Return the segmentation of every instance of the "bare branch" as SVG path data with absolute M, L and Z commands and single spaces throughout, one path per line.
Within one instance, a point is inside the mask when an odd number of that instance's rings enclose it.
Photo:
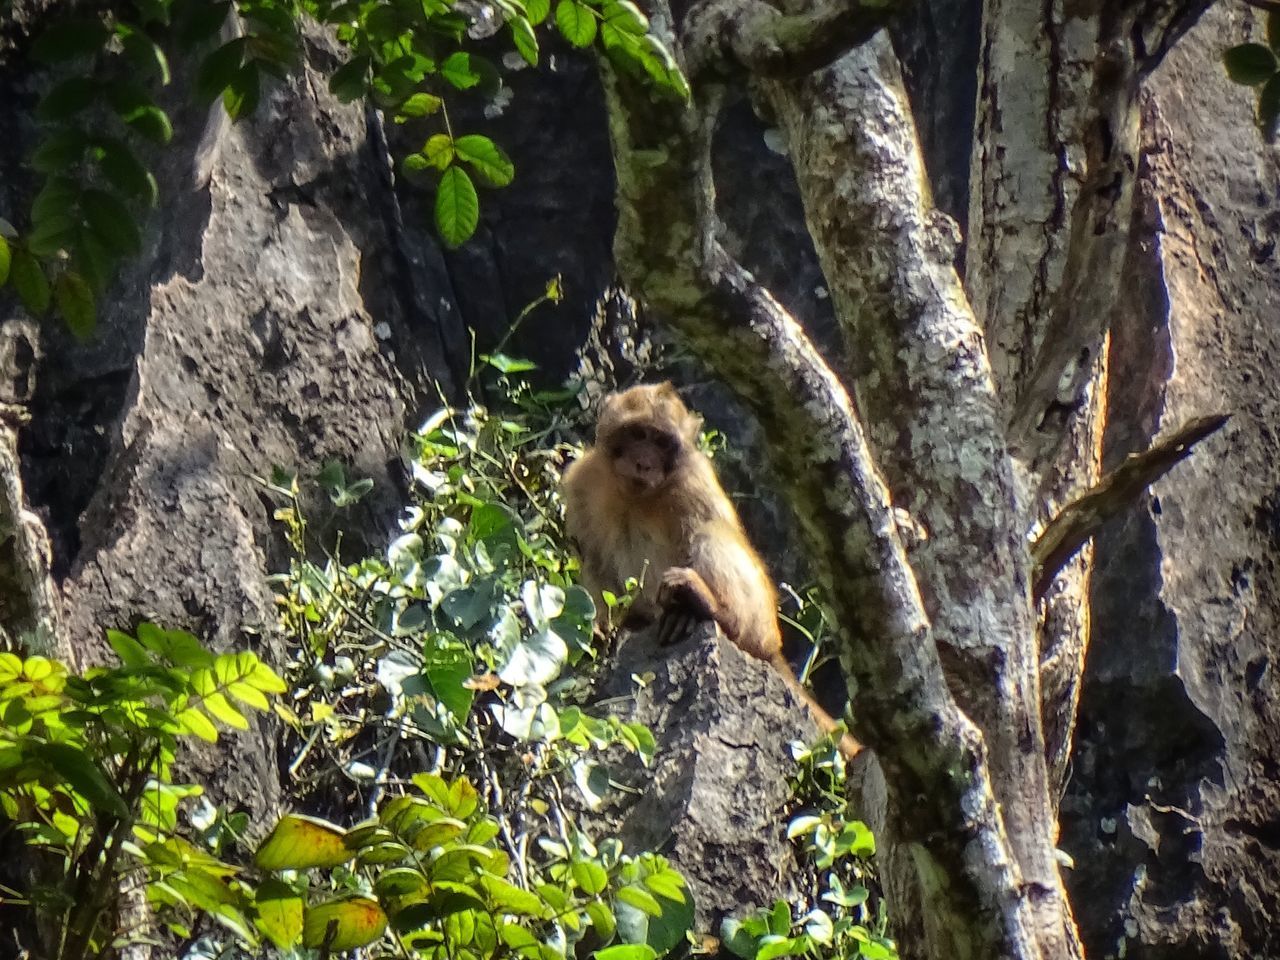
M 817 0 L 802 12 L 788 14 L 761 0 L 705 0 L 691 9 L 682 36 L 694 72 L 702 65 L 723 73 L 745 72 L 767 77 L 799 76 L 824 67 L 850 49 L 870 39 L 901 5 L 895 0 Z
M 1280 13 L 1280 0 L 1242 0 L 1243 3 L 1256 9 L 1272 13 Z
M 1044 596 L 1056 575 L 1078 550 L 1096 534 L 1103 524 L 1124 509 L 1152 484 L 1189 455 L 1196 444 L 1219 430 L 1229 420 L 1229 415 L 1212 415 L 1191 420 L 1141 453 L 1131 454 L 1122 465 L 1114 470 L 1087 492 L 1063 508 L 1039 536 L 1032 549 L 1034 568 L 1033 592 L 1037 600 Z

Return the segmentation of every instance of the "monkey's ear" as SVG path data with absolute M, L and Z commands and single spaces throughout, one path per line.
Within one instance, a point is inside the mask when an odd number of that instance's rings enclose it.
M 658 398 L 670 398 L 679 401 L 680 399 L 678 392 L 672 382 L 668 380 L 658 384 L 655 393 Z
M 700 433 L 704 423 L 703 417 L 696 413 L 690 412 L 686 414 L 684 422 L 684 435 L 690 442 L 696 444 Z

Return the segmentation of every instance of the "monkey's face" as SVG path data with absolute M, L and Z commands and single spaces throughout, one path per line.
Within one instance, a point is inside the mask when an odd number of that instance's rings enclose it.
M 607 444 L 607 451 L 615 473 L 637 494 L 653 492 L 660 488 L 676 469 L 681 451 L 679 438 L 670 432 L 652 425 L 633 422 L 623 425 L 612 433 Z
M 597 445 L 604 449 L 616 474 L 634 494 L 652 493 L 661 488 L 679 468 L 684 457 L 693 446 L 701 420 L 688 411 L 669 382 L 657 385 L 637 386 L 605 398 L 597 425 Z

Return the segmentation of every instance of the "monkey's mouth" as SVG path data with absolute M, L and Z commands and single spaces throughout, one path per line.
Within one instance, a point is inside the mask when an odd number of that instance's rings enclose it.
M 633 475 L 627 478 L 631 493 L 635 495 L 649 494 L 655 492 L 662 484 L 663 478 L 646 478 L 638 477 Z

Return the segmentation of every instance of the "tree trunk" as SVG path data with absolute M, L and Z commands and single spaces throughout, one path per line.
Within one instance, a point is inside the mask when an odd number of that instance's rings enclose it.
M 866 789 L 905 956 L 1066 956 L 1076 949 L 1053 858 L 1055 843 L 1075 861 L 1065 880 L 1089 957 L 1264 957 L 1278 955 L 1280 743 L 1274 667 L 1280 612 L 1280 492 L 1275 479 L 1280 164 L 1253 129 L 1250 94 L 1224 79 L 1218 57 L 1258 19 L 1243 6 L 1218 5 L 1184 38 L 1202 3 L 1027 4 L 952 0 L 920 6 L 896 27 L 910 101 L 882 38 L 808 78 L 769 76 L 750 85 L 754 104 L 781 133 L 750 116 L 745 87 L 714 71 L 704 93 L 727 102 L 713 166 L 726 235 L 706 234 L 709 131 L 622 84 L 613 88 L 613 153 L 619 176 L 618 267 L 722 375 L 751 391 L 767 439 L 785 454 L 768 479 L 788 493 L 840 617 L 860 729 L 879 755 Z M 264 576 L 284 561 L 254 478 L 277 464 L 309 471 L 334 458 L 378 484 L 348 536 L 377 549 L 399 503 L 398 438 L 435 396 L 433 378 L 455 393 L 467 371 L 470 326 L 489 344 L 558 271 L 572 296 L 555 325 L 520 331 L 512 348 L 563 372 L 614 267 L 606 242 L 614 232 L 605 107 L 588 64 L 561 59 L 559 71 L 514 74 L 515 100 L 494 135 L 514 155 L 523 186 L 487 197 L 481 234 L 461 252 L 442 254 L 427 227 L 429 198 L 393 183 L 378 115 L 332 102 L 316 69 L 271 91 L 256 118 L 232 128 L 181 111 L 146 255 L 114 287 L 96 339 L 76 345 L 54 324 L 31 324 L 4 299 L 0 625 L 21 638 L 55 630 L 61 653 L 83 664 L 102 657 L 101 629 L 151 617 L 280 660 Z M 1098 475 L 1187 417 L 1231 411 L 1230 426 L 1098 537 L 1091 581 L 1083 559 L 1058 580 L 1045 608 L 1032 608 L 1024 536 Z M 13 38 L 37 15 L 22 4 L 0 46 L 2 215 L 18 221 L 33 186 L 24 168 L 35 88 Z M 225 799 L 266 813 L 280 798 L 272 733 L 240 736 L 230 755 L 201 757 Z M 713 848 L 709 818 L 654 793 L 684 852 Z M 743 706 L 699 679 L 709 725 Z M 681 863 L 708 890 L 722 889 L 724 876 L 689 855 Z M 1108 58 L 1138 23 L 1148 59 Z M 926 178 L 940 207 L 959 221 L 964 244 L 930 207 Z M 1106 170 L 1121 184 L 1100 210 L 1095 187 Z M 313 36 L 308 57 L 328 70 L 334 51 Z M 1097 119 L 1106 117 L 1118 147 L 1100 152 Z M 678 720 L 656 734 L 682 750 Z M 774 790 L 786 771 L 758 770 Z M 748 907 L 755 883 L 729 897 Z M 822 349 L 811 352 L 792 314 Z

